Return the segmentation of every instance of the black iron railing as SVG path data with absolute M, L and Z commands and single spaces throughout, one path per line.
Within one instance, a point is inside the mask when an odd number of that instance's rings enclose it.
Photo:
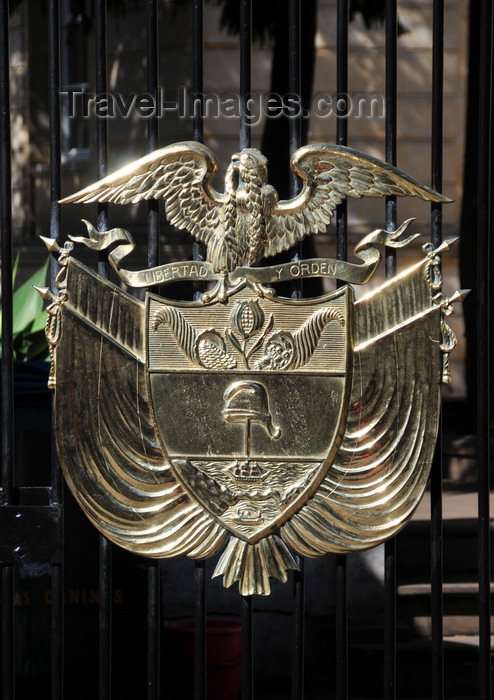
M 2 480 L 0 496 L 0 557 L 2 573 L 2 683 L 4 700 L 22 697 L 23 686 L 16 681 L 15 575 L 20 563 L 33 562 L 51 565 L 51 606 L 49 687 L 52 700 L 71 697 L 65 687 L 64 664 L 71 651 L 64 642 L 63 484 L 55 452 L 50 487 L 15 487 L 13 443 L 14 432 L 12 275 L 13 267 L 9 57 L 9 1 L 0 0 L 0 161 L 2 333 Z M 492 231 L 492 5 L 490 0 L 481 0 L 480 83 L 483 87 L 479 101 L 477 276 L 476 302 L 477 318 L 477 449 L 478 471 L 479 648 L 478 667 L 472 671 L 472 697 L 491 699 L 491 627 L 489 473 L 489 315 L 490 235 Z M 440 438 L 431 477 L 431 681 L 430 698 L 444 699 L 443 588 L 443 542 L 441 442 Z M 50 51 L 47 72 L 50 122 L 50 236 L 59 242 L 64 237 L 61 216 L 62 155 L 60 103 L 61 48 L 59 0 L 48 0 L 46 33 Z M 139 697 L 168 698 L 167 683 L 160 683 L 163 673 L 173 673 L 163 656 L 161 598 L 160 564 L 151 560 L 147 566 L 147 638 L 131 642 L 147 647 L 147 666 Z M 113 631 L 112 545 L 101 536 L 99 544 L 99 638 L 92 642 L 99 647 L 99 674 L 92 687 L 101 700 L 112 698 Z M 330 623 L 335 641 L 334 677 L 328 675 L 325 697 L 348 698 L 350 674 L 360 673 L 349 657 L 347 558 L 338 554 L 335 566 L 335 619 Z M 443 134 L 444 0 L 433 0 L 431 183 L 435 190 L 442 191 Z M 397 698 L 396 541 L 392 540 L 385 545 L 384 570 L 385 591 L 382 666 L 382 698 Z M 385 0 L 386 68 L 386 119 L 385 152 L 388 163 L 397 164 L 397 0 Z M 291 700 L 309 700 L 312 696 L 304 679 L 305 597 L 304 562 L 300 560 L 300 570 L 292 575 L 292 627 Z M 195 646 L 194 651 L 194 699 L 206 700 L 206 634 L 208 579 L 205 561 L 195 562 L 194 589 Z M 256 684 L 256 656 L 263 651 L 255 647 L 256 605 L 252 597 L 243 597 L 235 612 L 242 622 L 242 659 L 241 700 L 263 699 L 262 688 Z M 239 0 L 240 24 L 239 53 L 239 92 L 243 109 L 239 127 L 239 148 L 251 146 L 251 130 L 247 112 L 247 98 L 251 91 L 252 8 L 250 0 Z M 141 19 L 147 28 L 147 92 L 153 95 L 168 79 L 158 69 L 159 36 L 157 0 L 148 0 Z M 95 88 L 99 95 L 108 92 L 106 0 L 94 0 L 94 24 Z M 279 10 L 288 12 L 290 93 L 300 94 L 303 77 L 300 71 L 300 15 L 304 8 L 300 0 L 291 0 Z M 349 1 L 337 0 L 337 95 L 346 96 L 349 90 L 348 49 Z M 203 14 L 208 11 L 201 0 L 193 0 L 191 28 L 193 52 L 192 91 L 196 97 L 203 94 Z M 148 204 L 148 266 L 158 266 L 160 250 L 160 214 L 158 202 Z M 107 174 L 109 145 L 108 122 L 100 118 L 96 125 L 96 169 L 93 180 Z M 336 214 L 336 246 L 338 259 L 347 258 L 347 208 L 342 203 Z M 432 241 L 437 247 L 442 241 L 442 205 L 432 203 L 431 216 Z M 148 150 L 160 147 L 158 116 L 148 119 Z M 289 147 L 292 152 L 301 145 L 300 119 L 291 119 L 289 129 Z M 395 197 L 386 200 L 386 226 L 393 231 L 398 223 Z M 347 119 L 337 119 L 337 133 L 327 137 L 342 145 L 348 144 Z M 203 119 L 198 109 L 194 114 L 190 138 L 200 141 L 204 139 Z M 112 222 L 106 205 L 98 206 L 97 229 L 106 230 Z M 396 250 L 386 250 L 386 276 L 396 274 Z M 204 258 L 203 246 L 194 242 L 191 252 L 195 259 Z M 99 274 L 107 274 L 107 261 L 103 256 L 98 263 Z M 299 183 L 292 177 L 289 196 L 295 196 Z M 52 287 L 58 269 L 54 260 L 51 273 Z M 302 295 L 301 286 L 293 286 L 292 296 Z M 294 260 L 302 256 L 301 248 L 293 252 Z

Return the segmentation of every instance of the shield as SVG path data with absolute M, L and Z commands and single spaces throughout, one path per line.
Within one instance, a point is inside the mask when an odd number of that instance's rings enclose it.
M 244 289 L 230 296 L 226 303 L 216 303 L 206 307 L 200 303 L 169 302 L 153 295 L 147 295 L 147 367 L 150 397 L 163 449 L 177 478 L 193 498 L 228 531 L 248 543 L 255 543 L 278 528 L 315 492 L 333 461 L 344 433 L 351 380 L 353 291 L 348 286 L 314 300 L 290 300 L 259 296 L 251 290 Z
M 292 156 L 292 168 L 305 184 L 293 200 L 281 201 L 267 182 L 266 159 L 253 148 L 234 155 L 226 174 L 224 195 L 215 191 L 210 182 L 217 165 L 213 154 L 201 144 L 185 142 L 162 148 L 64 200 L 127 203 L 164 196 L 169 220 L 207 245 L 206 260 L 168 263 L 144 270 L 126 270 L 121 264 L 135 247 L 131 234 L 120 227 L 100 232 L 86 221 L 88 238 L 72 236 L 62 249 L 55 240 L 45 240 L 49 249 L 60 254 L 56 297 L 48 288 L 39 292 L 50 301 L 46 330 L 51 355 L 50 386 L 54 389 L 58 454 L 67 480 L 82 509 L 107 538 L 135 552 L 158 558 L 181 555 L 202 559 L 222 552 L 213 576 L 222 576 L 226 587 L 237 581 L 242 595 L 270 593 L 270 576 L 286 582 L 288 570 L 299 568 L 292 554 L 311 557 L 369 549 L 397 533 L 409 519 L 427 484 L 437 432 L 441 381 L 449 382 L 448 356 L 457 342 L 445 319 L 467 292 L 461 291 L 449 298 L 441 293 L 440 255 L 454 243 L 446 239 L 438 248 L 425 243 L 421 260 L 355 301 L 350 286 L 314 299 L 277 299 L 270 284 L 319 277 L 365 286 L 376 270 L 381 256 L 378 247 L 403 248 L 416 237 L 401 238 L 411 220 L 392 231 L 377 229 L 364 236 L 353 249 L 359 263 L 318 257 L 259 268 L 258 261 L 289 249 L 307 235 L 325 231 L 335 208 L 346 196 L 414 195 L 435 202 L 448 200 L 389 165 L 352 150 L 326 144 L 303 147 Z M 141 289 L 178 280 L 216 283 L 195 302 L 176 302 L 148 294 L 144 304 L 74 260 L 70 254 L 74 241 L 96 251 L 108 250 L 108 260 L 124 284 Z
M 242 595 L 270 593 L 270 576 L 286 582 L 288 570 L 298 566 L 291 553 L 314 558 L 328 552 L 352 552 L 376 545 L 400 531 L 412 513 L 426 485 L 436 438 L 441 373 L 447 377 L 447 356 L 455 341 L 443 317 L 460 294 L 449 298 L 434 294 L 437 250 L 427 251 L 423 260 L 354 303 L 351 287 L 311 300 L 277 300 L 255 282 L 245 283 L 215 302 L 181 303 L 149 295 L 144 304 L 82 265 L 64 248 L 60 253 L 59 293 L 48 307 L 47 334 L 52 350 L 51 382 L 55 389 L 55 419 L 60 463 L 73 494 L 94 525 L 113 542 L 137 553 L 159 558 L 181 555 L 202 559 L 223 552 L 214 572 L 228 586 L 238 580 Z

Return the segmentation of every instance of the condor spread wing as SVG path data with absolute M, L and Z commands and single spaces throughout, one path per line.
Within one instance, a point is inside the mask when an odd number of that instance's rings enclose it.
M 141 304 L 75 261 L 69 260 L 70 297 L 62 309 L 62 339 L 56 350 L 56 408 L 57 444 L 61 465 L 74 496 L 93 524 L 109 539 L 131 551 L 153 557 L 164 557 L 186 554 L 192 557 L 207 557 L 219 550 L 226 541 L 224 530 L 191 499 L 174 477 L 160 446 L 150 405 L 143 361 L 144 312 Z
M 358 151 L 342 146 L 323 144 L 315 144 L 300 148 L 292 156 L 291 167 L 302 180 L 303 186 L 299 195 L 293 199 L 276 203 L 265 215 L 266 225 L 266 244 L 265 255 L 270 256 L 289 248 L 308 234 L 324 232 L 336 208 L 346 197 L 415 196 L 432 201 L 445 202 L 451 200 L 423 185 L 396 168 Z
M 76 203 L 109 202 L 119 204 L 134 204 L 144 200 L 164 198 L 167 202 L 167 217 L 171 224 L 181 229 L 185 229 L 198 239 L 205 243 L 209 242 L 223 215 L 224 195 L 219 194 L 211 185 L 211 179 L 217 168 L 217 163 L 213 153 L 207 147 L 195 142 L 180 142 L 155 151 L 128 165 L 82 190 L 62 200 L 61 203 Z

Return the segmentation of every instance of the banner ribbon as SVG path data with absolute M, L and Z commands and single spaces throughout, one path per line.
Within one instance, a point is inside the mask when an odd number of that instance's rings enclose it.
M 420 234 L 414 234 L 401 241 L 398 240 L 413 219 L 407 219 L 396 231 L 388 232 L 379 228 L 366 235 L 354 249 L 354 255 L 363 262 L 359 264 L 328 258 L 311 258 L 267 267 L 239 267 L 228 274 L 229 280 L 233 283 L 243 281 L 259 284 L 267 284 L 311 277 L 328 277 L 354 284 L 364 284 L 372 277 L 381 259 L 381 254 L 376 245 L 398 248 L 406 246 Z M 130 233 L 124 229 L 116 228 L 107 231 L 99 232 L 88 221 L 83 220 L 88 230 L 89 238 L 69 236 L 72 241 L 82 243 L 91 249 L 99 251 L 107 249 L 115 243 L 120 244 L 109 253 L 108 259 L 120 277 L 127 285 L 137 288 L 185 280 L 196 281 L 219 280 L 223 273 L 216 273 L 210 263 L 198 261 L 185 261 L 164 264 L 156 267 L 143 270 L 133 271 L 121 268 L 121 261 L 135 249 L 135 244 Z

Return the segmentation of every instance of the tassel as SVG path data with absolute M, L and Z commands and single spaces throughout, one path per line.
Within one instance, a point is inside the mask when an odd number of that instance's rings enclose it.
M 298 565 L 286 545 L 279 536 L 271 535 L 252 545 L 240 540 L 235 537 L 231 537 L 227 547 L 223 553 L 213 573 L 213 577 L 223 575 L 225 588 L 229 587 L 238 580 L 240 594 L 246 596 L 255 594 L 260 595 L 269 595 L 271 591 L 269 577 L 276 578 L 283 582 L 287 581 L 287 569 L 298 570 Z

